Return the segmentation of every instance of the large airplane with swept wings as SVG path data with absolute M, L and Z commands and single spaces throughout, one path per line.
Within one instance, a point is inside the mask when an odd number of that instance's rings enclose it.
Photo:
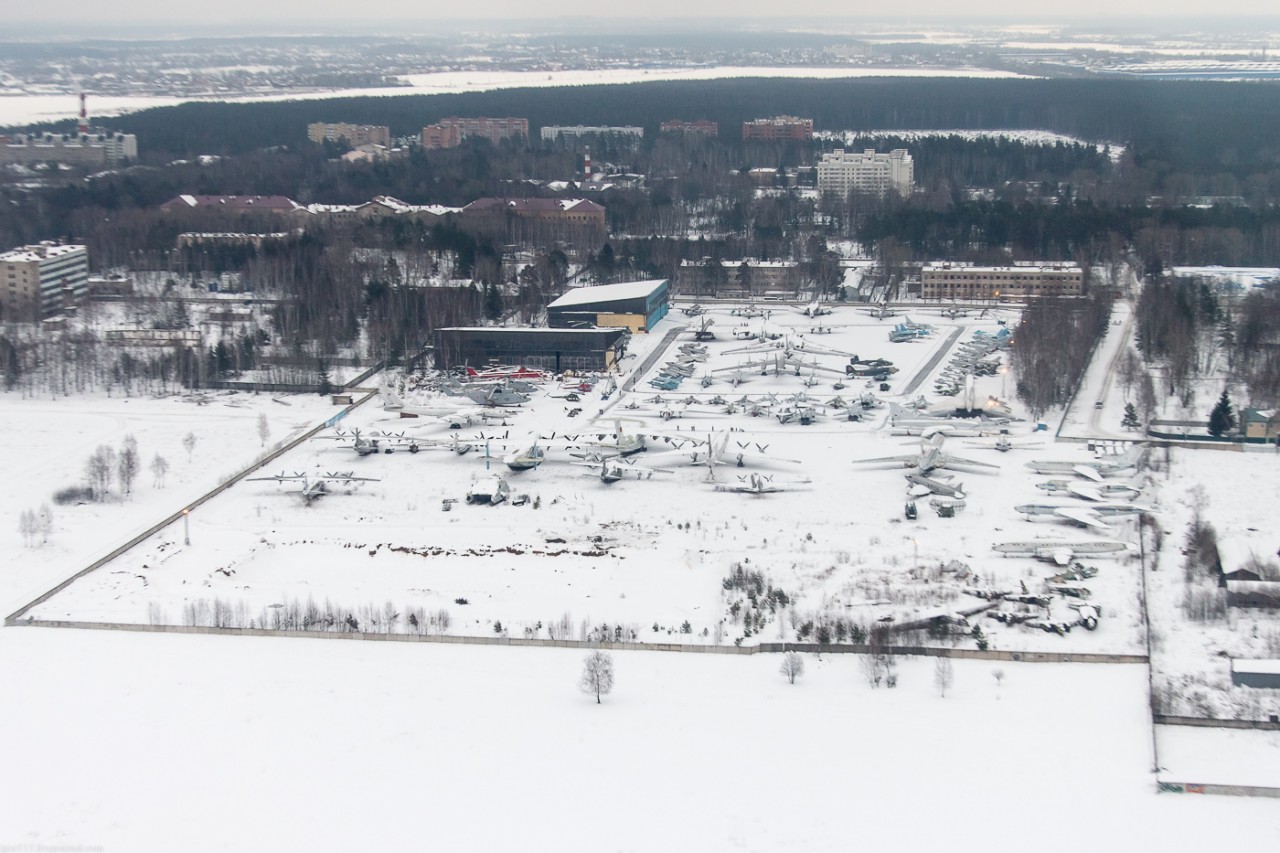
M 938 468 L 954 468 L 962 470 L 969 468 L 999 470 L 999 466 L 949 455 L 943 448 L 944 435 L 938 434 L 922 443 L 918 452 L 904 455 L 855 460 L 855 464 L 891 464 L 896 467 L 914 468 L 917 472 L 927 475 Z
M 1006 556 L 1017 557 L 1030 557 L 1064 566 L 1070 564 L 1075 557 L 1087 556 L 1091 557 L 1112 556 L 1128 553 L 1134 550 L 1134 546 L 1122 541 L 1101 539 L 1095 540 L 1062 541 L 1046 540 L 1029 540 L 998 543 L 992 546 L 993 550 Z
M 378 482 L 377 478 L 357 476 L 352 472 L 344 472 L 320 474 L 310 474 L 303 472 L 296 472 L 291 475 L 283 473 L 271 476 L 246 478 L 247 481 L 273 481 L 278 483 L 295 482 L 299 484 L 299 488 L 296 492 L 307 506 L 330 492 L 328 487 L 331 482 L 346 485 L 356 482 Z
M 1067 521 L 1084 526 L 1109 530 L 1108 520 L 1135 516 L 1154 511 L 1153 507 L 1128 503 L 1111 502 L 1090 504 L 1024 504 L 1015 506 L 1015 511 L 1029 517 L 1049 517 L 1055 520 Z

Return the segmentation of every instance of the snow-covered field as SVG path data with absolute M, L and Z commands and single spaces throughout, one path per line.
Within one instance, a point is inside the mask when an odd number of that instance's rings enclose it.
M 824 623 L 835 635 L 888 618 L 902 623 L 983 605 L 964 591 L 1038 589 L 1057 567 L 993 553 L 992 544 L 1009 540 L 1097 538 L 1057 523 L 1022 520 L 1013 505 L 1045 500 L 1024 461 L 1042 457 L 1088 462 L 1092 457 L 1078 443 L 1000 453 L 952 438 L 946 452 L 996 467 L 985 473 L 957 473 L 967 497 L 956 518 L 941 517 L 921 498 L 917 521 L 903 520 L 907 485 L 902 464 L 858 465 L 854 460 L 917 454 L 920 438 L 888 434 L 886 406 L 852 424 L 829 401 L 878 391 L 875 381 L 837 377 L 849 359 L 816 348 L 892 359 L 899 368 L 885 397 L 945 368 L 953 329 L 961 342 L 998 327 L 992 319 L 916 316 L 937 326 L 933 335 L 912 343 L 889 344 L 887 331 L 903 317 L 879 320 L 850 305 L 816 320 L 780 305 L 767 321 L 712 311 L 719 334 L 706 364 L 677 391 L 655 396 L 645 380 L 661 370 L 661 358 L 629 394 L 602 401 L 598 390 L 571 404 L 552 386 L 520 409 L 508 427 L 458 430 L 461 439 L 490 435 L 490 467 L 507 474 L 513 493 L 531 495 L 526 505 L 468 506 L 460 499 L 487 472 L 483 449 L 460 457 L 447 450 L 358 457 L 345 442 L 313 442 L 286 455 L 270 473 L 353 471 L 377 482 L 361 482 L 308 506 L 274 482 L 243 482 L 191 515 L 191 547 L 176 526 L 160 532 L 105 570 L 79 581 L 34 611 L 35 618 L 206 625 L 215 606 L 227 610 L 234 625 L 261 627 L 312 602 L 340 628 L 350 614 L 365 631 L 406 632 L 408 613 L 448 614 L 448 634 L 552 638 L 552 626 L 567 621 L 569 639 L 606 625 L 614 638 L 725 644 L 810 639 Z M 1087 583 L 1104 616 L 1097 631 L 1078 630 L 1066 637 L 975 617 L 994 649 L 1141 654 L 1144 650 L 1136 558 L 1096 560 L 1099 574 Z M 558 448 L 568 435 L 577 445 L 614 430 L 616 418 L 624 431 L 657 434 L 685 451 L 663 451 L 663 440 L 652 438 L 639 463 L 672 471 L 608 486 Z M 733 455 L 765 448 L 764 457 L 716 468 L 720 488 L 742 487 L 754 472 L 794 491 L 756 496 L 716 491 L 705 466 L 689 465 L 692 444 L 718 432 Z M 733 339 L 733 327 L 788 332 L 810 367 L 761 376 L 759 365 L 774 356 Z M 401 431 L 447 440 L 449 428 L 396 418 L 370 403 L 343 422 L 344 430 Z M 537 430 L 550 460 L 534 472 L 506 472 L 500 457 L 531 439 Z M 802 391 L 827 413 L 811 425 L 781 422 L 776 405 Z M 770 587 L 786 595 L 762 605 L 724 583 L 738 569 L 763 575 L 761 597 Z M 765 415 L 721 414 L 708 401 L 715 396 L 778 403 Z M 1008 378 L 996 375 L 975 381 L 975 401 L 1003 394 Z M 1075 621 L 1074 600 L 1055 598 L 1045 618 Z M 636 363 L 675 321 L 638 344 Z M 1030 422 L 1012 423 L 1014 436 L 1032 438 Z M 1113 535 L 1131 538 L 1132 522 L 1119 521 Z M 460 500 L 450 512 L 440 511 L 445 499 Z
M 863 77 L 997 78 L 1021 78 L 1027 75 L 985 68 L 887 68 L 856 66 L 828 67 L 728 67 L 607 69 L 537 72 L 493 71 L 459 71 L 409 75 L 401 79 L 410 85 L 384 88 L 331 90 L 234 97 L 219 95 L 205 100 L 237 103 L 272 102 L 353 97 L 374 97 L 490 91 L 507 88 L 578 86 L 678 80 L 710 80 L 751 77 L 811 79 L 829 79 Z M 79 107 L 74 93 L 64 95 L 42 94 L 17 94 L 0 97 L 0 126 L 15 126 L 74 117 Z M 89 106 L 94 116 L 111 116 L 202 99 L 155 96 L 98 96 L 90 92 Z
M 421 838 L 438 849 L 825 850 L 848 842 L 974 848 L 995 838 L 1033 839 L 1039 850 L 1079 849 L 1082 827 L 1106 849 L 1201 850 L 1207 843 L 1264 846 L 1280 832 L 1280 818 L 1270 801 L 1157 795 L 1143 666 L 955 662 L 955 683 L 945 699 L 936 693 L 932 659 L 899 658 L 899 688 L 872 690 L 853 655 L 806 656 L 807 674 L 789 687 L 775 657 L 615 652 L 617 686 L 601 707 L 576 690 L 581 651 L 8 628 L 0 630 L 0 747 L 7 769 L 0 787 L 0 845 L 97 845 L 108 850 L 369 849 Z M 1038 496 L 1024 458 L 1090 458 L 1078 443 L 1001 454 L 956 443 L 956 454 L 1001 464 L 999 475 L 960 474 L 970 497 L 958 517 L 902 521 L 903 471 L 854 465 L 852 459 L 912 452 L 882 430 L 884 409 L 862 424 L 826 418 L 808 427 L 738 414 L 662 419 L 654 412 L 686 396 L 835 395 L 829 379 L 809 388 L 796 376 L 753 376 L 735 389 L 722 381 L 703 389 L 696 376 L 661 403 L 629 403 L 652 395 L 643 377 L 625 399 L 538 397 L 502 431 L 567 430 L 610 430 L 613 417 L 637 418 L 623 427 L 685 437 L 732 425 L 731 439 L 768 445 L 767 455 L 803 463 L 717 471 L 724 486 L 755 470 L 782 481 L 810 477 L 808 490 L 756 497 L 715 491 L 701 468 L 609 485 L 556 460 L 509 480 L 542 505 L 439 508 L 482 474 L 482 455 L 430 451 L 359 457 L 335 443 L 310 442 L 268 470 L 351 470 L 380 479 L 306 507 L 274 482 L 242 482 L 192 514 L 190 548 L 176 525 L 50 600 L 36 616 L 180 622 L 190 602 L 221 598 L 254 620 L 273 603 L 333 599 L 367 619 L 385 603 L 451 611 L 451 633 L 523 635 L 569 613 L 574 637 L 584 623 L 634 626 L 643 639 L 709 643 L 722 619 L 725 645 L 743 634 L 721 583 L 735 562 L 762 572 L 794 600 L 744 642 L 795 636 L 792 618 L 891 607 L 903 614 L 978 602 L 957 588 L 1036 582 L 1050 567 L 991 554 L 992 541 L 1085 534 L 1020 520 L 1011 505 Z M 130 501 L 60 509 L 50 545 L 25 550 L 14 523 L 0 534 L 11 559 L 0 581 L 7 612 L 248 464 L 262 451 L 256 417 L 268 414 L 271 445 L 333 414 L 326 397 L 211 396 L 207 406 L 175 399 L 0 399 L 15 440 L 0 450 L 10 485 L 2 499 L 6 519 L 77 480 L 92 449 L 136 435 L 145 467 Z M 847 306 L 814 321 L 780 305 L 768 321 L 818 344 L 896 361 L 895 393 L 921 372 L 923 391 L 948 360 L 930 361 L 958 323 L 962 342 L 993 321 L 916 314 L 939 328 L 916 344 L 888 344 L 891 325 Z M 1160 729 L 1162 780 L 1276 785 L 1280 741 L 1271 733 Z M 1137 561 L 1102 560 L 1090 586 L 1105 615 L 1097 631 L 1055 635 L 983 624 L 996 647 L 1141 652 Z M 717 308 L 711 367 L 738 365 L 730 332 L 740 320 Z M 1222 458 L 1275 465 L 1271 457 L 1210 453 L 1174 458 L 1177 476 Z M 351 414 L 347 426 L 404 427 L 371 403 Z M 166 488 L 155 487 L 145 464 L 158 452 L 171 462 Z M 1210 506 L 1261 513 L 1267 500 L 1217 497 Z M 977 399 L 1011 393 L 997 375 L 976 380 Z M 1181 497 L 1162 487 L 1160 506 L 1176 527 Z M 967 581 L 935 568 L 955 558 L 981 576 Z M 632 370 L 659 338 L 636 338 Z M 1176 654 L 1204 660 L 1189 633 Z M 188 431 L 198 436 L 189 462 L 181 440 Z
M 851 656 L 806 659 L 807 671 L 793 687 L 778 673 L 778 658 L 615 653 L 616 686 L 601 706 L 575 689 L 583 654 L 575 651 L 149 635 L 6 628 L 0 676 L 9 688 L 0 735 L 5 764 L 0 837 L 6 845 L 97 845 L 106 850 L 369 850 L 414 844 L 444 850 L 826 850 L 846 846 L 983 849 L 995 838 L 1033 840 L 1036 850 L 1079 850 L 1083 833 L 1102 849 L 1202 850 L 1207 844 L 1263 850 L 1280 832 L 1280 813 L 1271 801 L 1156 795 L 1141 666 L 1007 665 L 999 688 L 987 663 L 957 661 L 953 689 L 940 699 L 929 660 L 904 660 L 899 688 L 871 690 Z

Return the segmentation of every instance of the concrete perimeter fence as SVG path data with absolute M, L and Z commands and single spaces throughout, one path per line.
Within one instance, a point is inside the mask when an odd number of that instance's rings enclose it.
M 600 649 L 626 651 L 650 651 L 742 655 L 768 654 L 792 651 L 819 654 L 867 654 L 871 650 L 866 644 L 823 645 L 811 643 L 764 643 L 746 646 L 659 642 L 606 642 L 487 636 L 346 631 L 329 631 L 102 622 L 24 618 L 16 614 L 6 619 L 6 626 L 21 626 L 180 634 L 271 637 L 291 637 L 317 639 L 547 648 Z M 1061 663 L 1145 664 L 1148 659 L 1144 655 L 1038 652 L 981 651 L 977 650 L 913 647 L 888 647 L 884 653 L 907 657 L 942 657 L 1012 662 Z
M 1280 731 L 1280 722 L 1272 721 L 1237 719 L 1221 719 L 1173 716 L 1157 714 L 1153 716 L 1153 723 L 1160 725 L 1247 730 Z
M 1202 783 L 1196 783 L 1165 781 L 1158 781 L 1157 786 L 1158 793 L 1197 794 L 1231 796 L 1280 798 L 1280 788 L 1272 787 Z

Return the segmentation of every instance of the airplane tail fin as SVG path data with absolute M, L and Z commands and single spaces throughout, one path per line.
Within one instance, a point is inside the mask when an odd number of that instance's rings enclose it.
M 384 410 L 393 411 L 403 409 L 405 404 L 402 398 L 388 385 L 383 385 L 380 390 Z

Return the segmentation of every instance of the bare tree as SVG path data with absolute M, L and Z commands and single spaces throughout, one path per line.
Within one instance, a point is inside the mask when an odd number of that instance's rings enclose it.
M 950 659 L 946 657 L 939 657 L 935 659 L 934 676 L 934 680 L 935 686 L 939 689 L 941 697 L 945 699 L 946 691 L 951 688 L 954 683 L 954 673 L 952 664 Z
M 116 455 L 113 449 L 102 444 L 90 457 L 86 465 L 86 477 L 95 499 L 100 501 L 104 499 L 109 489 L 115 465 Z
M 130 494 L 140 468 L 140 462 L 136 438 L 131 435 L 127 435 L 124 440 L 119 455 L 117 467 L 117 475 L 123 492 L 126 496 Z
M 53 514 L 51 509 L 47 504 L 43 504 L 35 514 L 35 526 L 34 530 L 35 534 L 39 536 L 41 544 L 47 544 L 52 534 L 53 526 Z
M 192 457 L 193 451 L 196 444 L 196 437 L 194 432 L 188 432 L 184 438 L 182 443 L 184 448 L 188 454 L 188 461 L 190 462 Z
M 154 478 L 153 485 L 158 488 L 164 488 L 165 476 L 169 467 L 166 459 L 158 453 L 153 459 L 150 466 Z
M 596 649 L 584 659 L 584 667 L 579 682 L 580 689 L 589 695 L 594 694 L 599 705 L 601 701 L 601 696 L 611 692 L 614 678 L 612 657 L 607 653 Z
M 878 654 L 871 653 L 860 655 L 860 670 L 870 686 L 874 688 L 879 687 L 884 675 L 882 661 Z
M 1005 673 L 1003 669 L 995 669 L 992 673 L 997 685 L 997 698 L 1001 697 L 1000 696 L 999 690 L 1005 676 Z
M 780 672 L 787 677 L 790 684 L 794 684 L 799 676 L 803 675 L 804 671 L 804 661 L 801 655 L 794 651 L 789 651 L 784 654 L 780 668 Z
M 37 525 L 35 514 L 32 510 L 24 510 L 20 513 L 19 520 L 19 530 L 24 540 L 24 544 L 27 548 L 32 546 L 36 535 Z
M 257 424 L 257 433 L 261 442 L 261 446 L 265 447 L 270 435 L 270 426 L 267 417 L 264 413 L 259 413 Z

